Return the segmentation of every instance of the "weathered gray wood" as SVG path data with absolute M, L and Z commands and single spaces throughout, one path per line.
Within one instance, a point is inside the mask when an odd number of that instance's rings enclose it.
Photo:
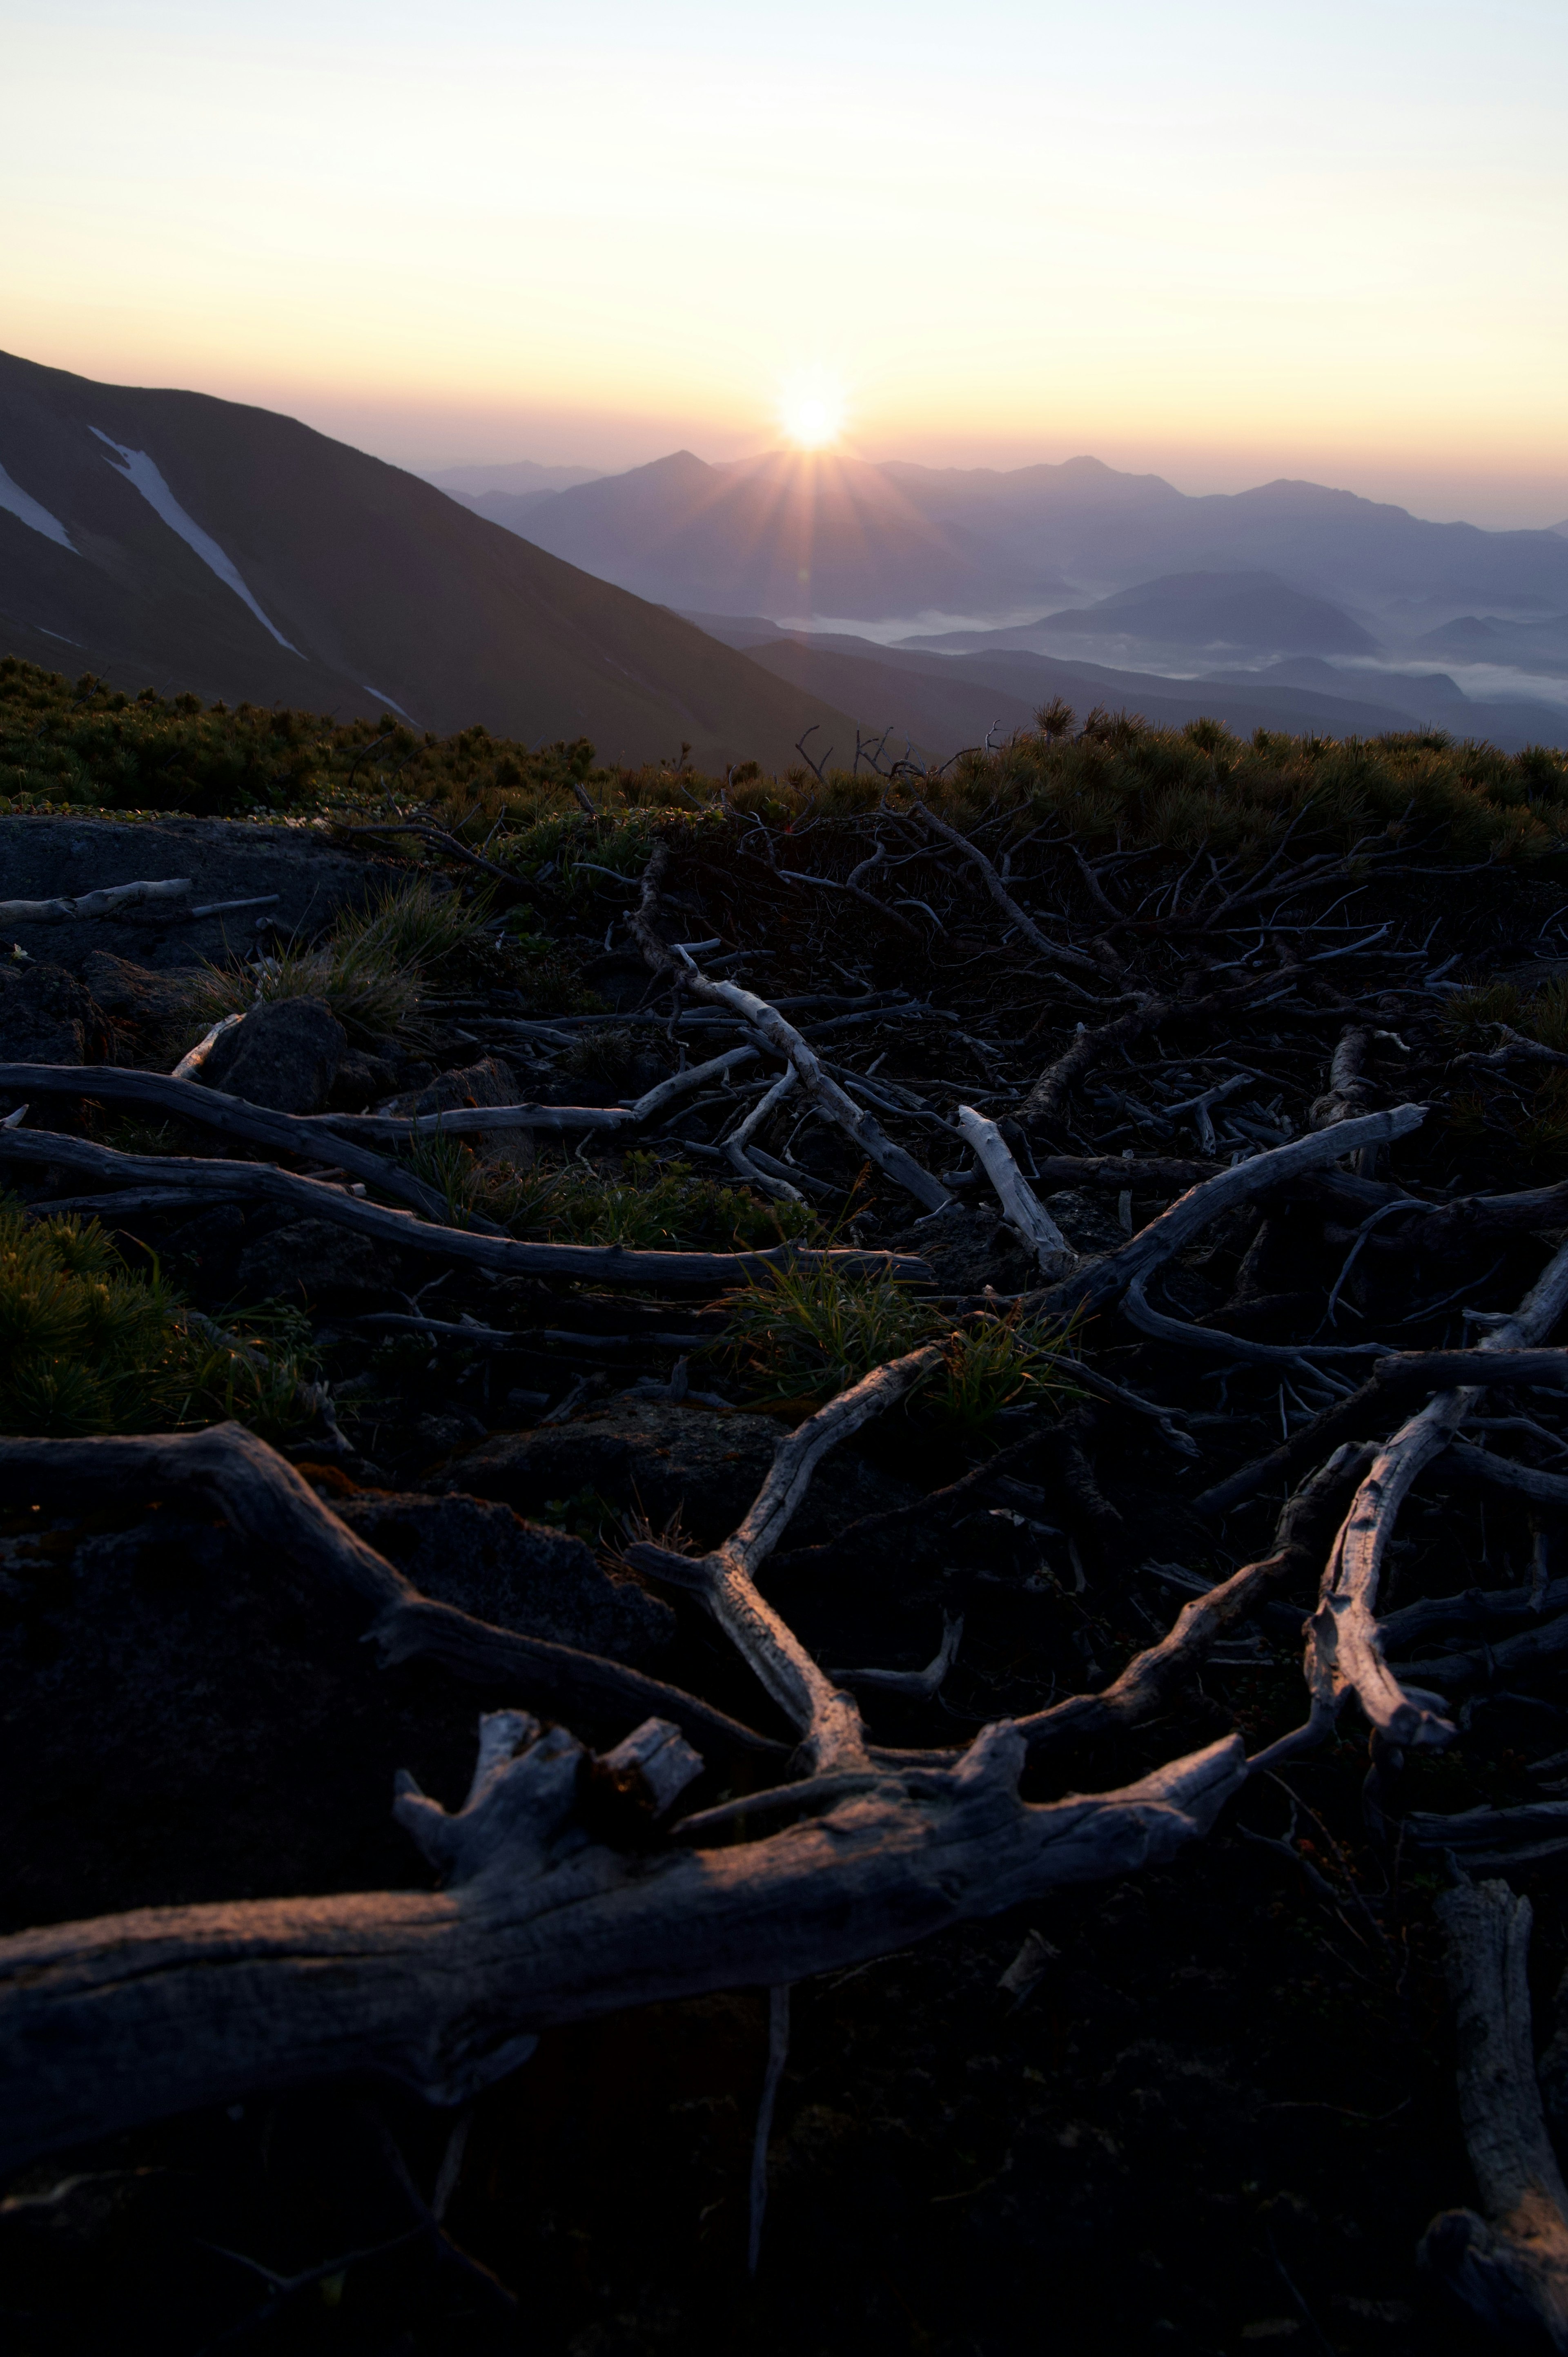
M 1047 1281 L 1067 1275 L 1076 1264 L 1078 1256 L 1063 1232 L 1032 1190 L 994 1123 L 966 1104 L 957 1108 L 957 1125 L 992 1183 L 1009 1225 L 1036 1256 Z
M 771 1267 L 833 1265 L 848 1273 L 887 1272 L 910 1279 L 930 1281 L 928 1264 L 912 1256 L 835 1249 L 820 1253 L 783 1244 L 759 1253 L 710 1254 L 630 1250 L 625 1247 L 532 1243 L 422 1222 L 408 1212 L 364 1201 L 332 1184 L 284 1171 L 273 1166 L 174 1157 L 125 1155 L 61 1133 L 0 1131 L 0 1161 L 80 1170 L 104 1181 L 199 1193 L 203 1199 L 279 1202 L 300 1216 L 327 1219 L 398 1247 L 466 1262 L 503 1274 L 542 1275 L 639 1285 L 718 1286 L 746 1283 Z
M 1309 1626 L 1307 1675 L 1322 1684 L 1335 1708 L 1353 1692 L 1370 1726 L 1390 1743 L 1435 1748 L 1453 1741 L 1455 1727 L 1430 1701 L 1405 1691 L 1386 1663 L 1375 1611 L 1381 1567 L 1403 1501 L 1423 1469 L 1448 1448 L 1455 1431 L 1481 1396 L 1478 1385 L 1444 1390 L 1402 1425 L 1380 1452 L 1359 1489 L 1325 1568 L 1317 1609 Z M 1568 1251 L 1561 1247 L 1517 1311 L 1496 1321 L 1477 1348 L 1479 1359 L 1537 1344 L 1549 1335 L 1568 1305 Z M 1344 1121 L 1322 1134 L 1331 1138 L 1348 1137 L 1355 1124 Z
M 370 1631 L 385 1663 L 427 1658 L 476 1683 L 510 1684 L 546 1709 L 666 1718 L 718 1751 L 745 1751 L 784 1764 L 789 1749 L 681 1690 L 615 1661 L 478 1620 L 457 1608 L 423 1596 L 396 1568 L 346 1525 L 287 1460 L 242 1426 L 229 1422 L 203 1431 L 156 1436 L 102 1436 L 60 1439 L 0 1437 L 0 1505 L 41 1504 L 68 1511 L 97 1501 L 160 1496 L 171 1490 L 191 1491 L 222 1516 L 233 1531 L 331 1587 L 360 1597 L 377 1614 Z
M 1546 2127 L 1535 2073 L 1527 1970 L 1531 1913 L 1529 1901 L 1495 1881 L 1449 1891 L 1436 1904 L 1447 1938 L 1445 1966 L 1455 2015 L 1459 2108 L 1483 2216 L 1466 2209 L 1442 2213 L 1428 2228 L 1419 2251 L 1423 2265 L 1492 2330 L 1510 2336 L 1541 2335 L 1554 2351 L 1568 2351 L 1568 2196 Z
M 654 1544 L 636 1542 L 626 1552 L 633 1566 L 696 1594 L 775 1701 L 801 1731 L 803 1759 L 811 1772 L 865 1767 L 868 1757 L 858 1707 L 850 1695 L 836 1685 L 756 1587 L 756 1576 L 782 1536 L 823 1454 L 907 1394 L 940 1359 L 940 1346 L 929 1345 L 877 1369 L 821 1409 L 779 1443 L 771 1469 L 746 1519 L 724 1545 L 701 1557 L 683 1557 Z
M 117 1067 L 80 1068 L 0 1064 L 0 1094 L 24 1092 L 34 1097 L 62 1096 L 110 1103 L 156 1107 L 195 1124 L 306 1158 L 324 1159 L 328 1152 L 338 1166 L 431 1219 L 446 1220 L 446 1199 L 406 1168 L 335 1135 L 328 1140 L 306 1119 L 256 1105 L 180 1077 Z
M 662 879 L 669 863 L 669 845 L 661 839 L 653 846 L 644 873 L 639 906 L 628 921 L 652 971 L 680 975 L 683 987 L 706 1003 L 728 1008 L 750 1028 L 753 1037 L 793 1069 L 804 1094 L 818 1111 L 929 1212 L 943 1208 L 950 1199 L 942 1183 L 886 1135 L 872 1114 L 852 1098 L 823 1067 L 814 1049 L 774 1006 L 736 984 L 711 979 L 663 941 L 655 923 Z
M 73 898 L 64 897 L 38 900 L 22 899 L 0 902 L 0 923 L 57 922 L 114 915 L 124 909 L 151 903 L 175 903 L 187 898 L 194 888 L 191 877 L 150 882 L 141 881 L 104 888 Z
M 999 1913 L 1059 1885 L 1136 1871 L 1165 1860 L 1205 1830 L 1246 1774 L 1240 1740 L 1231 1737 L 1117 1792 L 1030 1805 L 1017 1796 L 1024 1743 L 1011 1728 L 985 1729 L 954 1768 L 850 1794 L 829 1814 L 737 1848 L 624 1855 L 585 1838 L 574 1810 L 583 1751 L 562 1728 L 494 1768 L 480 1796 L 483 1819 L 446 1844 L 454 1880 L 447 1889 L 148 1910 L 21 1933 L 0 1942 L 0 2168 L 197 2106 L 241 2100 L 261 2090 L 360 2071 L 390 2073 L 437 2104 L 458 2104 L 525 2058 L 541 2029 L 630 2006 L 742 1986 L 772 1986 L 867 1959 L 966 1920 Z
M 1146 1278 L 1224 1212 L 1290 1179 L 1323 1167 L 1359 1148 L 1389 1143 L 1422 1125 L 1427 1107 L 1407 1104 L 1339 1123 L 1328 1131 L 1307 1135 L 1258 1155 L 1195 1185 L 1117 1251 L 1085 1264 L 1042 1296 L 1044 1306 L 1061 1310 L 1102 1307 L 1121 1296 L 1133 1281 Z

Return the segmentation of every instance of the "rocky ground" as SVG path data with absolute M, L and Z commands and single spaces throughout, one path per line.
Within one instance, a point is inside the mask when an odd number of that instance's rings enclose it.
M 1379 1609 L 1459 1599 L 1435 1636 L 1405 1635 L 1457 1738 L 1374 1752 L 1352 1702 L 1327 1738 L 1250 1780 L 1208 1835 L 1149 1870 L 1047 1893 L 794 1986 L 758 2271 L 746 2272 L 752 2145 L 770 2029 L 761 1990 L 720 1991 L 547 2029 L 533 2058 L 457 2110 L 431 2109 L 380 2077 L 316 2073 L 31 2160 L 0 2208 L 0 2308 L 16 2352 L 546 2348 L 596 2357 L 676 2350 L 1012 2352 L 1462 2349 L 1494 2345 L 1415 2260 L 1432 2216 L 1477 2199 L 1459 2117 L 1436 1898 L 1455 1870 L 1412 1817 L 1541 1801 L 1568 1736 L 1555 1656 L 1501 1661 L 1470 1591 L 1534 1590 L 1542 1627 L 1563 1608 L 1555 1506 L 1437 1464 L 1405 1508 Z M 771 1113 L 736 1158 L 725 1146 L 779 1065 L 727 1075 L 622 1137 L 520 1125 L 482 1134 L 486 1174 L 403 1157 L 467 1230 L 602 1242 L 607 1189 L 639 1244 L 723 1252 L 796 1235 L 920 1258 L 919 1296 L 962 1320 L 1071 1313 L 952 1126 L 960 1102 L 993 1116 L 1080 1270 L 1118 1251 L 1193 1182 L 1346 1117 L 1409 1102 L 1433 1109 L 1410 1136 L 1238 1205 L 1169 1264 L 1157 1310 L 1181 1335 L 1079 1302 L 1056 1387 L 967 1423 L 916 1399 L 826 1458 L 764 1580 L 768 1598 L 822 1664 L 919 1671 L 961 1615 L 958 1657 L 933 1693 L 865 1688 L 867 1723 L 884 1746 L 964 1746 L 984 1724 L 1104 1688 L 1190 1598 L 1265 1554 L 1282 1499 L 1340 1439 L 1381 1440 L 1405 1413 L 1345 1411 L 1371 1359 L 1299 1356 L 1365 1339 L 1398 1354 L 1473 1342 L 1465 1310 L 1512 1310 L 1568 1228 L 1543 1000 L 1561 967 L 1547 887 L 1375 873 L 1345 920 L 1343 869 L 1281 872 L 1272 898 L 1182 929 L 1128 892 L 1124 867 L 1048 868 L 1079 963 L 1053 964 L 939 844 L 890 920 L 844 897 L 865 832 L 792 853 L 840 884 L 815 896 L 728 845 L 677 850 L 662 924 L 790 1017 L 950 1200 L 933 1216 L 840 1128 Z M 639 1539 L 700 1551 L 725 1539 L 811 1406 L 736 1352 L 725 1288 L 478 1266 L 281 1200 L 216 1194 L 187 1164 L 270 1165 L 341 1195 L 358 1184 L 325 1125 L 286 1152 L 113 1097 L 108 1074 L 170 1071 L 205 1030 L 189 979 L 205 960 L 274 954 L 415 869 L 415 854 L 303 827 L 0 818 L 7 899 L 43 899 L 151 877 L 190 877 L 188 903 L 0 925 L 0 1065 L 80 1069 L 81 1092 L 0 1085 L 61 1158 L 0 1164 L 35 1210 L 100 1195 L 110 1231 L 220 1326 L 263 1304 L 295 1313 L 317 1387 L 276 1444 L 339 1519 L 424 1595 L 489 1624 L 641 1672 L 785 1744 L 789 1727 L 693 1600 L 634 1561 Z M 472 1765 L 476 1716 L 537 1697 L 426 1657 L 378 1667 L 360 1607 L 177 1489 L 39 1504 L 14 1466 L 0 1491 L 5 1932 L 128 1910 L 431 1888 L 431 1871 L 389 1811 L 397 1770 L 456 1809 Z M 416 1023 L 377 1035 L 306 996 L 260 1008 L 217 1040 L 190 1082 L 292 1118 L 624 1105 L 743 1035 L 669 997 L 636 935 L 637 875 L 527 884 L 525 957 L 497 888 L 489 938 L 423 993 Z M 1036 1760 L 1031 1798 L 1116 1789 L 1234 1729 L 1255 1755 L 1305 1717 L 1301 1632 L 1316 1580 L 1293 1576 L 1147 1715 Z M 1493 1839 L 1536 1911 L 1530 1968 L 1542 2044 L 1568 1943 L 1561 1866 L 1533 1825 Z M 1551 1475 L 1568 1451 L 1558 1386 L 1485 1394 L 1471 1438 Z M 630 1721 L 589 1695 L 543 1713 L 606 1749 Z M 429 847 L 426 872 L 455 896 L 499 882 Z M 682 1807 L 757 1787 L 715 1760 Z M 1280 1460 L 1219 1505 L 1208 1496 L 1274 1449 Z M 66 1140 L 138 1167 L 71 1161 Z M 1079 1043 L 1137 1010 L 1094 1057 Z

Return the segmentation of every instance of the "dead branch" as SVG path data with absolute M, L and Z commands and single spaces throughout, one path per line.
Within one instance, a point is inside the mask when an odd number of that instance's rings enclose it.
M 1527 1969 L 1531 1912 L 1529 1901 L 1497 1881 L 1450 1891 L 1436 1903 L 1447 1937 L 1446 1973 L 1455 2014 L 1459 2109 L 1484 2217 L 1466 2209 L 1442 2213 L 1428 2228 L 1419 2252 L 1423 2266 L 1494 2331 L 1540 2333 L 1554 2351 L 1568 2350 L 1568 2196 L 1545 2125 L 1534 2066 Z
M 27 899 L 0 902 L 0 924 L 59 922 L 113 916 L 125 909 L 153 903 L 173 903 L 184 899 L 194 888 L 189 877 L 152 882 L 141 881 L 98 889 L 74 898 L 63 897 L 37 900 Z
M 832 1078 L 799 1031 L 772 1006 L 739 985 L 704 976 L 688 959 L 682 968 L 686 987 L 701 999 L 728 1007 L 746 1021 L 756 1039 L 793 1067 L 802 1090 L 816 1108 L 929 1211 L 942 1209 L 950 1199 L 940 1182 L 887 1136 L 878 1123 Z M 670 851 L 662 838 L 652 849 L 643 877 L 639 905 L 628 921 L 648 963 L 655 972 L 674 973 L 680 962 L 658 931 L 655 920 Z
M 1053 964 L 1103 980 L 1108 973 L 1114 974 L 1122 971 L 1121 961 L 1109 949 L 1098 958 L 1047 936 L 1010 894 L 993 863 L 970 838 L 935 813 L 918 796 L 913 798 L 922 822 L 930 831 L 950 844 L 979 872 L 991 897 L 1025 940 Z
M 1007 1222 L 1036 1257 L 1047 1281 L 1069 1273 L 1078 1258 L 1064 1234 L 1030 1189 L 995 1124 L 965 1104 L 957 1110 L 957 1124 L 994 1188 Z
M 278 1202 L 299 1216 L 319 1218 L 368 1233 L 391 1245 L 461 1261 L 501 1274 L 559 1275 L 637 1284 L 715 1286 L 741 1283 L 768 1266 L 833 1265 L 847 1272 L 883 1270 L 919 1281 L 930 1278 L 928 1265 L 914 1257 L 836 1250 L 823 1255 L 781 1245 L 756 1254 L 669 1253 L 606 1246 L 531 1243 L 421 1222 L 411 1213 L 363 1201 L 338 1186 L 263 1165 L 127 1155 L 59 1133 L 0 1131 L 0 1160 L 78 1169 L 102 1180 L 138 1183 L 153 1191 L 158 1202 L 234 1200 Z
M 304 1118 L 262 1107 L 179 1077 L 111 1067 L 78 1068 L 0 1063 L 0 1094 L 26 1091 L 30 1096 L 64 1096 L 102 1103 L 150 1105 L 201 1125 L 306 1158 L 321 1158 L 321 1141 Z M 410 1171 L 349 1141 L 339 1141 L 335 1131 L 332 1149 L 340 1167 L 431 1219 L 445 1220 L 448 1213 L 445 1198 Z
M 1373 1729 L 1394 1745 L 1442 1746 L 1453 1740 L 1455 1729 L 1439 1712 L 1403 1690 L 1386 1665 L 1375 1613 L 1381 1566 L 1401 1506 L 1423 1468 L 1444 1450 L 1480 1396 L 1480 1386 L 1468 1385 L 1442 1392 L 1398 1431 L 1380 1451 L 1357 1493 L 1324 1573 L 1320 1602 L 1309 1629 L 1306 1675 L 1331 1717 L 1352 1691 Z M 1558 1251 L 1517 1312 L 1495 1324 L 1479 1343 L 1477 1356 L 1532 1346 L 1551 1332 L 1568 1304 L 1568 1245 Z M 1347 1135 L 1348 1123 L 1326 1134 Z

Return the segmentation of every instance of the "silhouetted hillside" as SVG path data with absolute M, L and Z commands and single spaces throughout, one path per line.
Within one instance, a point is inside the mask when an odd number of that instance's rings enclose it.
M 1532 615 L 1568 608 L 1568 543 L 1559 532 L 1487 532 L 1465 523 L 1430 523 L 1398 507 L 1309 483 L 1276 481 L 1242 493 L 1187 497 L 1159 477 L 1126 475 L 1090 458 L 1015 470 L 945 469 L 783 454 L 714 468 L 683 451 L 652 465 L 558 493 L 519 520 L 536 544 L 610 580 L 689 610 L 873 619 L 932 613 L 1000 618 L 1189 573 L 1271 574 L 1294 591 L 1372 615 L 1379 637 L 1398 644 L 1477 604 Z
M 193 689 L 204 695 L 373 716 L 387 707 L 441 735 L 479 721 L 498 735 L 531 742 L 590 737 L 605 759 L 636 762 L 674 752 L 683 738 L 710 764 L 754 758 L 779 767 L 820 708 L 681 621 L 498 529 L 426 483 L 280 415 L 190 393 L 113 387 L 0 355 L 0 649 L 48 666 L 93 671 L 116 686 Z

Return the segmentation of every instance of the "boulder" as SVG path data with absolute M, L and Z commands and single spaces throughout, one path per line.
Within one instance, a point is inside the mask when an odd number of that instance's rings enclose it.
M 330 1109 L 335 1112 L 356 1113 L 366 1111 L 388 1095 L 398 1082 L 397 1066 L 383 1057 L 352 1049 L 338 1066 L 330 1091 Z
M 672 1641 L 677 1623 L 672 1609 L 629 1575 L 611 1575 L 581 1539 L 525 1522 L 505 1503 L 451 1491 L 440 1496 L 377 1493 L 333 1499 L 334 1511 L 364 1540 L 403 1570 L 424 1593 L 500 1626 L 635 1663 L 646 1662 Z
M 939 1212 L 903 1230 L 888 1241 L 894 1249 L 920 1254 L 929 1262 L 940 1292 L 952 1295 L 980 1295 L 989 1287 L 1004 1296 L 1025 1291 L 1043 1282 L 1037 1260 L 1000 1216 L 987 1206 L 950 1203 Z
M 196 1075 L 203 1083 L 257 1105 L 294 1114 L 308 1114 L 323 1109 L 349 1048 L 346 1030 L 324 1002 L 307 997 L 264 1001 L 217 1041 Z
M 239 1257 L 235 1281 L 242 1300 L 279 1299 L 297 1305 L 358 1309 L 380 1305 L 397 1282 L 400 1259 L 379 1240 L 326 1221 L 308 1219 L 281 1226 L 246 1247 Z
M 109 1043 L 108 1026 L 87 988 L 62 969 L 31 960 L 0 957 L 0 1061 L 75 1066 L 102 1060 Z
M 409 1118 L 463 1108 L 512 1105 L 526 1099 L 510 1066 L 500 1058 L 487 1057 L 469 1066 L 446 1071 L 424 1087 L 390 1101 L 382 1110 Z M 478 1150 L 490 1155 L 499 1155 L 523 1168 L 533 1162 L 532 1132 L 521 1127 L 489 1132 L 469 1141 Z
M 787 1427 L 774 1417 L 745 1413 L 718 1414 L 690 1406 L 622 1399 L 562 1425 L 494 1437 L 461 1458 L 440 1481 L 440 1489 L 504 1501 L 521 1513 L 541 1512 L 549 1501 L 590 1490 L 618 1506 L 641 1510 L 657 1532 L 679 1515 L 687 1533 L 702 1546 L 714 1544 L 738 1524 L 765 1477 Z
M 98 1006 L 109 1015 L 141 1028 L 182 1023 L 194 1031 L 201 1027 L 191 1012 L 192 985 L 201 979 L 201 969 L 191 968 L 161 973 L 105 952 L 96 951 L 82 961 L 80 974 Z

